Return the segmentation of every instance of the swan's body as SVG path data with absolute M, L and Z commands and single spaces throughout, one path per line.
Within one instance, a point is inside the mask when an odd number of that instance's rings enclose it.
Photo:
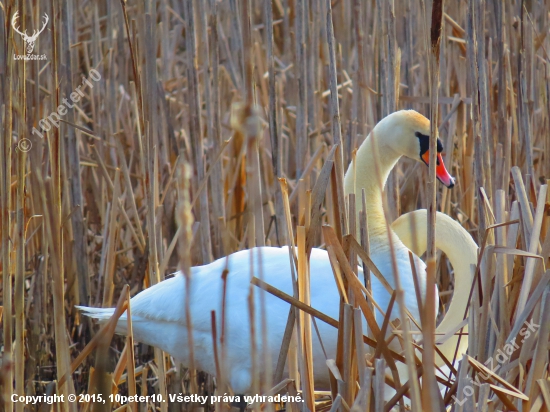
M 254 258 L 255 275 L 259 276 L 259 261 L 263 261 L 262 274 L 266 282 L 288 294 L 293 295 L 288 248 L 261 247 L 240 251 L 207 265 L 192 267 L 191 300 L 195 362 L 197 368 L 212 374 L 216 373 L 212 345 L 211 311 L 215 310 L 219 317 L 221 313 L 222 291 L 223 284 L 221 275 L 227 264 L 228 272 L 227 280 L 226 327 L 227 356 L 226 365 L 232 389 L 237 393 L 248 393 L 251 386 L 250 375 L 251 367 L 249 334 L 250 330 L 248 299 L 250 280 L 250 253 Z M 177 275 L 145 290 L 132 298 L 131 303 L 134 339 L 162 349 L 184 364 L 189 364 L 187 343 L 188 331 L 185 321 L 185 276 Z M 311 306 L 338 320 L 340 297 L 336 288 L 327 251 L 313 248 L 310 260 L 311 286 Z M 270 294 L 264 293 L 269 346 L 274 364 L 277 360 L 290 308 L 289 304 Z M 322 349 L 315 335 L 313 341 L 315 378 L 318 386 L 328 388 L 329 378 Z M 334 358 L 336 351 L 337 329 L 319 320 L 317 324 L 328 356 Z M 105 322 L 112 315 L 113 309 L 83 308 L 91 316 Z M 257 311 L 257 330 L 260 330 L 260 290 L 256 289 L 255 304 Z M 126 333 L 126 314 L 118 321 L 116 333 Z M 373 293 L 382 293 L 383 287 L 378 281 L 373 280 Z
M 265 247 L 241 251 L 207 265 L 192 268 L 191 314 L 194 343 L 195 365 L 198 369 L 215 374 L 210 315 L 213 309 L 220 317 L 222 286 L 221 274 L 227 263 L 229 272 L 227 279 L 226 329 L 227 354 L 226 372 L 235 393 L 247 393 L 251 386 L 251 372 L 248 299 L 250 280 L 250 253 L 253 257 L 254 275 L 288 294 L 293 295 L 288 248 Z M 388 174 L 402 155 L 414 158 L 425 155 L 422 140 L 415 132 L 425 136 L 429 130 L 429 121 L 414 111 L 401 111 L 388 116 L 378 124 L 357 153 L 356 166 L 351 165 L 345 179 L 346 193 L 366 191 L 371 258 L 394 289 L 395 281 L 390 261 L 389 242 L 382 204 L 380 182 L 385 183 Z M 185 320 L 185 278 L 179 274 L 136 295 L 131 301 L 134 339 L 161 348 L 183 363 L 188 364 L 187 334 L 188 330 Z M 413 317 L 419 318 L 408 253 L 414 246 L 410 228 L 410 218 L 414 217 L 417 237 L 414 252 L 418 255 L 426 249 L 426 210 L 414 212 L 401 217 L 392 226 L 397 233 L 391 232 L 402 288 L 414 293 L 406 293 L 406 304 Z M 455 268 L 456 291 L 464 291 L 471 283 L 470 263 L 475 263 L 477 247 L 467 232 L 448 216 L 437 213 L 437 245 L 447 254 Z M 339 298 L 327 252 L 313 248 L 310 260 L 311 286 L 311 306 L 334 318 L 339 318 Z M 279 351 L 288 316 L 289 304 L 265 292 L 265 301 L 269 351 L 273 370 Z M 315 333 L 313 339 L 313 351 L 315 382 L 320 387 L 328 387 L 329 383 L 325 356 Z M 461 322 L 467 299 L 453 299 L 449 313 L 440 324 L 448 331 Z M 336 352 L 337 330 L 319 320 L 317 324 L 328 357 L 333 358 Z M 372 276 L 372 292 L 381 308 L 387 308 L 390 296 L 377 279 Z M 81 308 L 90 316 L 106 322 L 114 309 Z M 425 290 L 425 265 L 418 259 L 418 265 L 421 287 Z M 261 323 L 259 291 L 255 296 L 256 320 Z M 117 333 L 126 333 L 126 319 L 124 314 L 117 326 Z M 451 353 L 452 338 L 442 345 L 445 354 Z M 450 187 L 453 182 L 448 174 L 438 177 Z M 379 159 L 379 179 L 375 178 L 375 159 Z M 380 157 L 372 153 L 373 139 Z M 357 196 L 359 211 L 361 196 Z M 392 319 L 399 315 L 395 309 Z M 412 134 L 412 139 L 402 137 Z M 258 270 L 261 260 L 263 269 Z

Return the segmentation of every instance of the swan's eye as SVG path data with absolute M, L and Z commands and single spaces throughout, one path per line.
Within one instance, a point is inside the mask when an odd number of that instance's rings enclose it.
M 422 159 L 423 155 L 429 151 L 429 136 L 416 131 L 415 136 L 419 139 L 420 147 L 420 152 L 419 154 Z M 443 147 L 440 139 L 438 137 L 437 142 L 437 152 L 440 153 L 443 151 Z
M 423 134 L 419 132 L 416 132 L 415 135 L 418 138 L 420 146 L 420 151 L 419 155 L 421 159 L 423 155 L 429 151 L 429 136 Z

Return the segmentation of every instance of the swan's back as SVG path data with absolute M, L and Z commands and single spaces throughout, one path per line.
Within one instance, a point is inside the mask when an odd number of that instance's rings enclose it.
M 224 282 L 221 276 L 227 267 L 226 290 L 226 307 L 225 338 L 228 356 L 226 363 L 231 386 L 236 393 L 247 393 L 251 387 L 250 374 L 251 362 L 249 296 L 252 287 L 254 292 L 255 315 L 258 349 L 258 353 L 262 353 L 261 327 L 262 323 L 261 310 L 262 300 L 265 305 L 265 320 L 267 327 L 267 351 L 273 359 L 261 359 L 273 365 L 279 352 L 289 313 L 290 305 L 282 300 L 250 284 L 251 275 L 262 278 L 271 285 L 289 295 L 293 295 L 292 279 L 288 248 L 263 247 L 240 251 L 207 265 L 192 267 L 190 300 L 187 304 L 191 311 L 195 367 L 211 374 L 216 374 L 212 341 L 211 312 L 216 311 L 219 338 L 221 334 L 221 313 Z M 131 299 L 131 305 L 134 337 L 137 341 L 160 348 L 184 364 L 189 364 L 188 337 L 189 329 L 186 320 L 186 277 L 178 273 L 173 277 L 165 280 L 141 292 Z M 311 306 L 336 319 L 339 313 L 339 298 L 327 252 L 319 249 L 312 249 L 310 263 L 311 287 Z M 329 380 L 324 354 L 317 335 L 313 336 L 315 369 L 320 372 L 315 378 L 320 387 L 329 388 Z M 328 355 L 332 358 L 336 352 L 337 330 L 318 320 L 317 325 Z M 105 324 L 113 313 L 114 309 L 79 307 L 88 315 Z M 124 313 L 118 321 L 116 333 L 126 334 L 127 317 Z

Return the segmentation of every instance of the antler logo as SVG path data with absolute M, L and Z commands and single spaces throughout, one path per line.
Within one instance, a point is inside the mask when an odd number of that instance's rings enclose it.
M 35 30 L 31 36 L 28 35 L 26 29 L 25 32 L 21 32 L 17 26 L 16 28 L 16 24 L 18 17 L 18 10 L 14 15 L 12 19 L 12 26 L 15 31 L 22 36 L 27 46 L 26 48 L 27 54 L 31 54 L 34 48 L 36 40 L 40 34 L 45 28 L 49 20 L 48 14 L 44 13 L 44 22 L 42 27 L 39 31 Z

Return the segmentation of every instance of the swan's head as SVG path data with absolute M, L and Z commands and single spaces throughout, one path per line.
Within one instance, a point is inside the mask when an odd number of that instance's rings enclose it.
M 391 148 L 402 155 L 429 165 L 429 149 L 430 121 L 423 115 L 413 110 L 402 110 L 393 113 L 388 116 L 379 123 L 377 127 L 382 126 L 379 134 L 375 129 L 375 132 L 379 135 L 385 136 L 384 140 L 388 139 Z M 443 147 L 440 139 L 437 139 L 437 157 L 436 176 L 443 184 L 449 188 L 453 187 L 455 183 L 454 179 L 448 172 L 444 164 L 441 154 Z

